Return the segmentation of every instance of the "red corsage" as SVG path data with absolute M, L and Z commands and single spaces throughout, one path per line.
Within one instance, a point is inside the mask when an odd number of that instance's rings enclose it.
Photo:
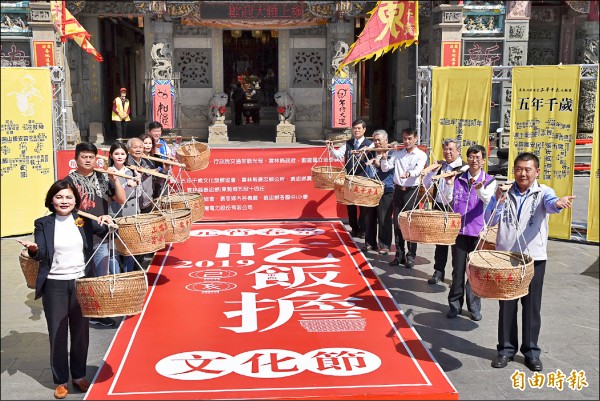
M 74 221 L 76 226 L 79 227 L 83 227 L 84 223 L 84 219 L 81 217 L 79 217 Z
M 286 110 L 286 108 L 284 107 L 278 107 L 277 110 L 279 114 L 284 114 Z
M 227 108 L 222 106 L 218 108 L 219 112 L 221 115 L 225 114 L 226 110 L 226 109 Z

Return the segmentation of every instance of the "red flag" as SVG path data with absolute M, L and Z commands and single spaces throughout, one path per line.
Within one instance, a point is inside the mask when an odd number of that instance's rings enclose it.
M 87 30 L 77 21 L 66 7 L 64 1 L 51 1 L 51 13 L 56 30 L 60 33 L 61 42 L 65 42 L 69 39 L 73 39 L 84 51 L 94 56 L 97 61 L 101 62 L 103 59 L 101 55 L 88 40 L 92 37 Z
M 375 60 L 388 51 L 393 51 L 402 46 L 407 47 L 418 41 L 418 1 L 378 1 L 376 7 L 370 12 L 370 16 L 362 32 L 359 36 L 356 42 L 352 44 L 350 50 L 338 68 L 338 72 L 346 65 L 351 63 L 355 64 L 360 61 L 369 59 L 375 55 Z

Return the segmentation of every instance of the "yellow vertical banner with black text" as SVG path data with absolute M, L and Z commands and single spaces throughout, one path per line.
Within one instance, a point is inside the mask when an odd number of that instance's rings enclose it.
M 512 90 L 509 157 L 511 166 L 515 157 L 522 152 L 533 152 L 540 160 L 540 173 L 537 181 L 554 189 L 558 197 L 573 195 L 574 155 L 576 141 L 580 74 L 580 65 L 564 65 L 562 66 L 536 66 L 514 67 L 512 73 Z M 572 213 L 571 209 L 565 209 L 558 214 L 549 216 L 549 237 L 562 239 L 570 239 Z M 513 178 L 513 171 L 509 167 L 509 179 Z
M 437 67 L 432 70 L 432 101 L 430 143 L 434 160 L 443 160 L 442 141 L 451 138 L 456 139 L 461 147 L 461 155 L 466 161 L 466 152 L 469 146 L 476 144 L 483 145 L 489 152 L 488 146 L 492 85 L 492 66 L 477 66 L 473 67 Z
M 599 117 L 600 111 L 600 79 L 597 79 L 594 125 L 592 148 L 592 155 L 590 173 L 590 182 L 589 189 L 588 210 L 587 233 L 587 240 L 591 242 L 599 242 L 600 199 L 600 187 L 599 183 L 600 177 L 600 139 L 597 137 L 600 135 L 599 128 L 600 121 Z
M 1 140 L 2 144 L 1 169 L 1 236 L 19 235 L 33 232 L 35 219 L 44 215 L 47 210 L 44 206 L 45 196 L 55 177 L 54 167 L 53 124 L 52 112 L 53 102 L 50 70 L 46 68 L 2 68 L 1 103 Z

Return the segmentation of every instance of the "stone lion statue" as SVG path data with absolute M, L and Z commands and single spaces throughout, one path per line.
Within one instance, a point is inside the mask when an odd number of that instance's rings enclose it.
M 279 109 L 281 107 L 285 108 L 284 113 L 279 115 L 280 122 L 284 122 L 293 123 L 295 115 L 295 107 L 293 101 L 293 99 L 289 93 L 284 91 L 277 91 L 274 96 L 275 101 Z
M 213 124 L 219 121 L 222 122 L 224 121 L 224 118 L 219 111 L 219 107 L 226 107 L 228 100 L 228 94 L 220 92 L 222 93 L 215 93 L 209 101 L 208 107 L 208 111 L 207 113 Z

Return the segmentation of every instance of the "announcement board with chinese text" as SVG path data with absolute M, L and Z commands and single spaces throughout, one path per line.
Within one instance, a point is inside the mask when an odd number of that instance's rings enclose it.
M 157 121 L 161 123 L 164 129 L 170 129 L 175 127 L 174 99 L 175 95 L 173 81 L 169 80 L 164 81 L 154 80 L 152 86 L 153 112 L 154 121 Z

